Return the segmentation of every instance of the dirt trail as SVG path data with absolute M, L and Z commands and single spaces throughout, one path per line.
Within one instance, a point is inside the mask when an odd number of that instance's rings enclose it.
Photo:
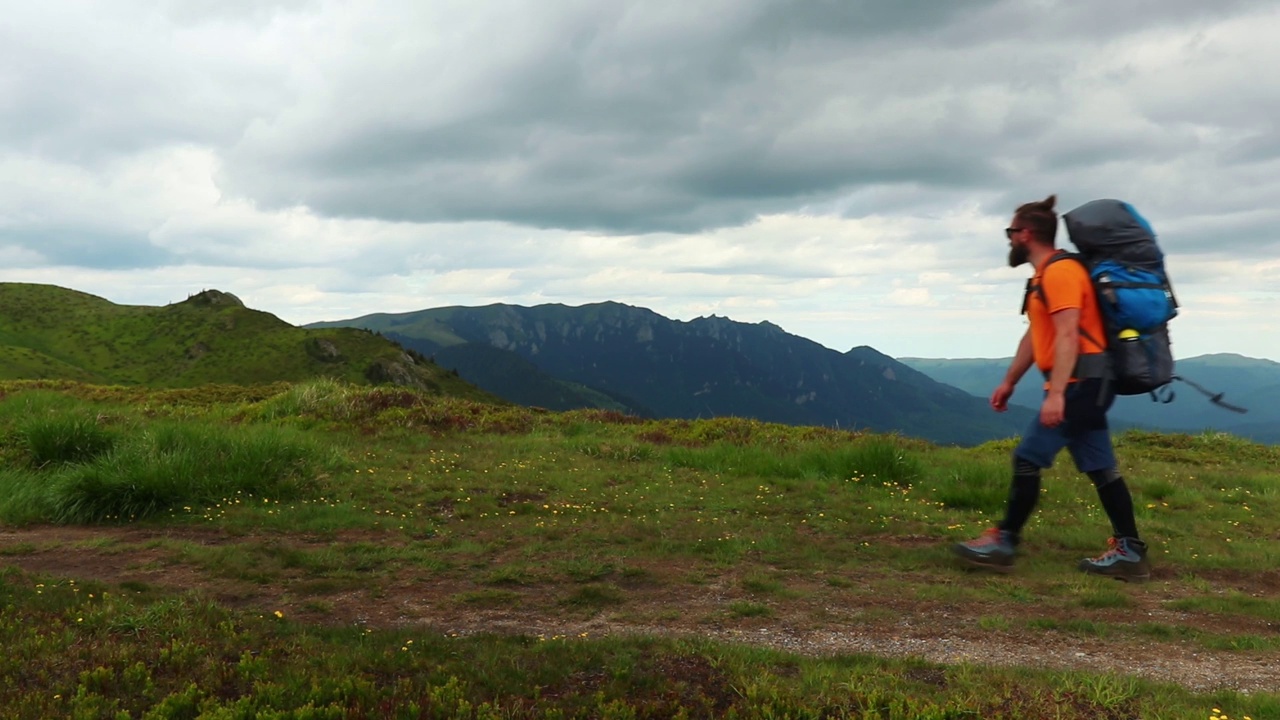
M 309 579 L 300 574 L 266 586 L 211 576 L 194 566 L 178 563 L 155 540 L 174 540 L 209 545 L 250 542 L 256 539 L 197 529 L 149 530 L 130 528 L 0 528 L 0 565 L 13 565 L 29 572 L 110 584 L 137 583 L 165 591 L 199 590 L 232 607 L 268 612 L 282 610 L 295 620 L 336 624 L 356 624 L 411 633 L 415 630 L 462 634 L 489 632 L 568 637 L 636 634 L 704 638 L 763 646 L 808 655 L 858 653 L 897 658 L 916 658 L 939 663 L 964 663 L 1112 672 L 1179 684 L 1195 691 L 1225 689 L 1247 692 L 1280 692 L 1280 652 L 1212 652 L 1193 642 L 1098 638 L 1048 630 L 1019 633 L 983 628 L 979 620 L 995 617 L 1028 618 L 1036 611 L 1007 605 L 971 607 L 900 597 L 859 605 L 842 602 L 840 590 L 830 588 L 777 604 L 769 618 L 742 618 L 723 612 L 739 582 L 730 576 L 674 593 L 661 583 L 626 588 L 626 601 L 615 609 L 592 614 L 566 614 L 550 588 L 520 587 L 517 602 L 495 602 L 484 608 L 458 602 L 458 594 L 477 591 L 476 585 L 434 578 L 402 577 L 371 592 L 365 589 L 310 594 L 298 586 Z M 1139 608 L 1097 611 L 1090 617 L 1116 623 L 1144 622 L 1190 626 L 1210 632 L 1265 635 L 1280 631 L 1270 623 L 1237 617 L 1219 618 L 1168 611 L 1159 593 L 1140 596 Z M 1280 571 L 1235 578 L 1242 591 L 1273 596 L 1280 582 Z M 334 540 L 290 538 L 290 543 L 328 545 Z

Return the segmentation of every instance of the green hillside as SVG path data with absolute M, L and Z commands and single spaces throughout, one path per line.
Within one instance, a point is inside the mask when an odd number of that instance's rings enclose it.
M 164 307 L 119 305 L 93 295 L 50 285 L 0 283 L 0 380 L 67 379 L 83 382 L 173 388 L 213 384 L 245 385 L 324 378 L 364 384 L 388 382 L 446 394 L 478 398 L 486 395 L 453 374 L 370 332 L 352 329 L 306 329 L 295 327 L 266 312 L 249 309 L 232 295 L 210 289 Z
M 414 338 L 420 342 L 429 345 L 432 349 L 462 344 L 468 341 L 454 333 L 448 324 L 446 316 L 439 318 L 417 312 L 400 314 L 377 313 L 361 317 L 361 326 L 378 332 L 391 333 Z M 308 324 L 307 328 L 320 329 L 345 328 L 354 325 L 349 321 L 326 321 Z

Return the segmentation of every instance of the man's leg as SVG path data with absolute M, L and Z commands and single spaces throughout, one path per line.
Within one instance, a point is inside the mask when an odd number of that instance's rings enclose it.
M 1078 567 L 1086 573 L 1097 574 L 1128 581 L 1144 581 L 1150 577 L 1150 566 L 1147 557 L 1147 546 L 1139 538 L 1132 497 L 1123 478 L 1116 468 L 1114 452 L 1109 433 L 1105 428 L 1085 433 L 1074 439 L 1068 446 L 1078 468 L 1088 476 L 1095 486 L 1099 498 L 1112 526 L 1113 534 L 1108 543 L 1108 549 L 1098 557 L 1081 560 Z
M 1102 505 L 1109 518 L 1115 536 L 1139 539 L 1132 497 L 1123 478 L 1114 467 L 1102 470 L 1097 470 L 1086 473 L 1094 485 Z
M 1014 471 L 1004 519 L 998 524 L 998 528 L 1011 534 L 1016 540 L 1034 510 L 1040 496 L 1041 482 L 1041 467 L 1035 463 L 1014 455 Z
M 953 552 L 969 565 L 1004 572 L 1012 571 L 1017 546 L 1020 541 L 1020 532 L 1034 510 L 1039 498 L 1041 470 L 1052 465 L 1054 457 L 1068 442 L 1060 428 L 1050 428 L 1041 424 L 1036 418 L 1013 453 L 1013 473 L 1004 519 L 995 527 L 989 529 L 973 540 L 953 545 Z

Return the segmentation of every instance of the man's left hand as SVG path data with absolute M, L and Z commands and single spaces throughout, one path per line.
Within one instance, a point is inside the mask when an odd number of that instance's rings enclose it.
M 1063 422 L 1065 413 L 1065 399 L 1063 395 L 1050 393 L 1044 400 L 1040 412 L 1040 423 L 1047 427 L 1056 427 Z

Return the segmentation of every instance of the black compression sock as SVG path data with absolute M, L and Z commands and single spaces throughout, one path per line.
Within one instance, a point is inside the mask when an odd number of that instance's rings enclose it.
M 999 529 L 1011 532 L 1016 538 L 1032 513 L 1038 501 L 1040 493 L 1040 477 L 1038 473 L 1033 475 L 1015 475 L 1012 481 L 1006 509 L 1006 516 L 998 525 Z
M 1110 520 L 1116 537 L 1127 537 L 1135 539 L 1139 539 L 1134 512 L 1132 497 L 1123 478 L 1117 478 L 1096 489 L 1098 496 Z

